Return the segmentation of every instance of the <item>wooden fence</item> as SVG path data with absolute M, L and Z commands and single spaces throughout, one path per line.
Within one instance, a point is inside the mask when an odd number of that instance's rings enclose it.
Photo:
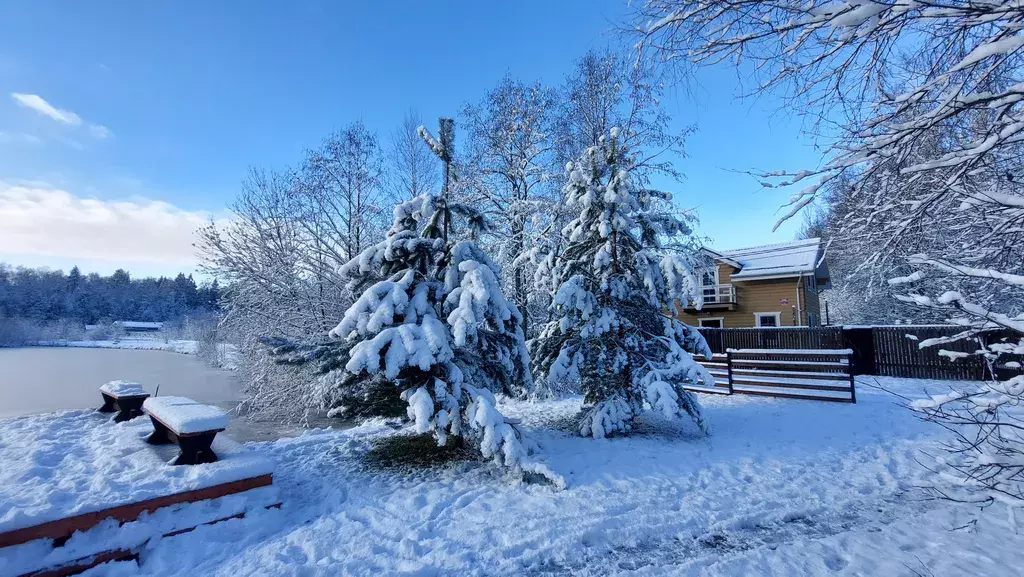
M 946 325 L 892 325 L 888 326 L 845 327 L 840 326 L 764 328 L 699 328 L 713 353 L 720 355 L 731 349 L 773 349 L 804 350 L 849 349 L 853 351 L 850 361 L 853 374 L 876 375 L 917 378 L 971 380 L 989 378 L 986 362 L 978 356 L 960 356 L 955 353 L 972 353 L 982 348 L 977 339 L 961 340 L 923 348 L 918 345 L 927 339 L 953 336 L 962 331 L 962 327 Z M 983 338 L 990 342 L 1013 335 L 998 333 L 988 333 Z M 953 352 L 952 358 L 948 353 L 940 354 L 942 350 Z M 1005 372 L 999 378 L 1008 378 Z
M 714 379 L 714 383 L 700 383 L 685 388 L 698 392 L 729 394 L 745 394 L 813 400 L 856 403 L 854 379 L 850 361 L 853 351 L 849 349 L 829 349 L 809 350 L 787 349 L 729 349 L 725 355 L 718 354 L 709 359 L 705 357 L 697 357 L 698 361 L 708 369 Z
M 711 358 L 700 356 L 695 357 L 696 361 L 708 369 L 714 380 L 713 384 L 702 382 L 696 385 L 685 387 L 698 392 L 703 392 L 725 394 L 732 394 L 732 391 L 729 379 L 728 364 L 728 359 L 726 354 L 713 354 Z
M 843 341 L 842 328 L 837 326 L 823 327 L 745 328 L 711 328 L 703 327 L 698 330 L 705 338 L 714 354 L 725 354 L 728 349 L 835 349 L 844 348 Z
M 949 337 L 962 331 L 962 327 L 936 326 L 887 326 L 883 327 L 873 327 L 872 336 L 875 355 L 875 374 L 887 376 L 940 379 L 975 380 L 986 378 L 987 368 L 984 360 L 977 356 L 967 356 L 957 359 L 938 355 L 941 350 L 952 351 L 956 353 L 973 353 L 982 348 L 977 339 L 960 340 L 922 348 L 918 345 L 927 339 Z

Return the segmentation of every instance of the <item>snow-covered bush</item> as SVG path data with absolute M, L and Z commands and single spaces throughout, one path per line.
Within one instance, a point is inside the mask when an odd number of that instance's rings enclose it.
M 32 319 L 7 317 L 0 314 L 0 347 L 8 347 L 29 346 L 44 341 L 62 341 L 81 340 L 86 337 L 91 337 L 91 332 L 86 332 L 83 324 L 71 319 L 64 319 L 48 322 L 43 322 Z
M 705 432 L 707 427 L 695 395 L 683 389 L 685 382 L 713 382 L 706 370 L 693 359 L 693 354 L 711 354 L 701 334 L 672 315 L 679 303 L 699 296 L 688 255 L 662 248 L 662 238 L 691 233 L 687 225 L 671 213 L 668 194 L 639 187 L 629 178 L 633 160 L 620 141 L 617 128 L 597 146 L 589 148 L 577 163 L 568 165 L 570 175 L 565 191 L 568 205 L 579 215 L 561 231 L 566 239 L 563 251 L 543 260 L 541 284 L 552 291 L 552 319 L 531 344 L 537 378 L 551 383 L 564 379 L 578 380 L 588 406 L 578 426 L 582 436 L 602 437 L 617 432 L 629 432 L 633 418 L 646 407 L 671 415 L 688 413 Z
M 116 340 L 122 338 L 127 334 L 121 326 L 113 324 L 112 322 L 106 321 L 93 326 L 86 331 L 85 336 L 85 340 L 97 341 L 104 340 Z

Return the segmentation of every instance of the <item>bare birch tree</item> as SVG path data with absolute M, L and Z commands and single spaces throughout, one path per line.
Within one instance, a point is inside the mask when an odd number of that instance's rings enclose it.
M 496 87 L 488 92 L 479 104 L 465 105 L 461 120 L 468 133 L 468 157 L 463 177 L 469 184 L 466 188 L 464 201 L 473 206 L 492 224 L 487 244 L 501 266 L 506 289 L 522 314 L 522 327 L 524 334 L 529 334 L 530 284 L 524 256 L 535 244 L 537 234 L 544 225 L 556 196 L 550 186 L 553 148 L 551 131 L 555 102 L 555 92 L 537 82 L 530 84 L 506 76 Z
M 235 333 L 243 348 L 243 364 L 252 411 L 272 413 L 328 407 L 335 401 L 314 377 L 298 368 L 280 366 L 271 362 L 258 344 L 265 336 L 301 340 L 315 339 L 337 324 L 353 298 L 339 269 L 368 246 L 368 240 L 382 231 L 384 210 L 379 204 L 383 190 L 381 154 L 375 136 L 357 121 L 327 138 L 319 148 L 309 151 L 298 168 L 276 172 L 253 169 L 243 184 L 239 197 L 231 208 L 233 217 L 220 227 L 212 224 L 198 232 L 198 244 L 206 271 L 225 282 L 225 328 Z
M 436 166 L 436 160 L 431 154 L 429 150 L 424 148 L 417 128 L 423 124 L 422 119 L 416 109 L 408 109 L 401 123 L 390 134 L 390 148 L 388 153 L 389 191 L 396 203 L 427 193 L 437 193 L 439 180 L 439 172 Z
M 657 68 L 648 63 L 611 50 L 591 50 L 577 60 L 561 89 L 560 106 L 556 117 L 555 138 L 556 161 L 560 177 L 566 163 L 576 160 L 587 148 L 599 145 L 601 138 L 617 126 L 623 145 L 631 148 L 636 156 L 636 176 L 645 180 L 654 172 L 676 178 L 681 176 L 670 159 L 685 157 L 683 145 L 690 128 L 675 131 L 670 127 L 671 117 L 661 102 L 664 95 L 664 84 Z
M 877 234 L 886 240 L 861 245 L 865 266 L 884 271 L 895 261 L 913 271 L 887 280 L 907 290 L 901 299 L 951 316 L 965 330 L 954 338 L 977 338 L 995 330 L 1011 331 L 1012 337 L 990 342 L 978 351 L 994 364 L 1002 357 L 1007 368 L 1020 363 L 1005 356 L 1024 354 L 1024 194 L 1021 177 L 1024 118 L 1024 5 L 987 0 L 717 1 L 648 0 L 637 7 L 634 29 L 641 53 L 678 70 L 730 61 L 757 73 L 756 93 L 769 92 L 781 96 L 791 110 L 802 111 L 831 143 L 822 166 L 798 171 L 768 171 L 758 175 L 765 187 L 802 187 L 792 193 L 779 222 L 793 216 L 844 177 L 853 181 L 852 205 L 842 231 L 850 244 Z M 983 503 L 1002 502 L 1013 509 L 1024 505 L 1024 441 L 1014 407 L 1024 401 L 1024 375 L 916 402 L 914 409 L 957 432 L 942 468 L 943 479 L 956 479 L 958 487 L 944 493 L 957 499 Z M 927 278 L 940 279 L 941 295 L 913 288 Z M 941 346 L 947 339 L 924 341 L 919 346 Z

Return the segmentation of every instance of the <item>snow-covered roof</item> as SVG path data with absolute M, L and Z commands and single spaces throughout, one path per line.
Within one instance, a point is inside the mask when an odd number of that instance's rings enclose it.
M 124 321 L 117 321 L 113 324 L 126 328 L 150 329 L 157 330 L 162 329 L 163 323 L 159 322 Z
M 821 242 L 818 237 L 804 240 L 764 245 L 728 250 L 709 250 L 716 258 L 740 269 L 731 275 L 732 280 L 752 280 L 764 278 L 795 276 L 814 274 L 821 256 Z M 819 276 L 828 277 L 827 269 L 819 270 Z

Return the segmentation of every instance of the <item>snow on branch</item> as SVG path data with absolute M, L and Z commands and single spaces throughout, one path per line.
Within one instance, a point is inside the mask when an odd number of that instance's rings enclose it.
M 435 138 L 425 126 L 419 126 L 417 131 L 419 135 L 427 144 L 430 149 L 439 157 L 444 157 L 446 150 L 442 143 Z
M 1004 172 L 984 159 L 1013 156 L 1024 135 L 1024 77 L 1024 6 L 1014 3 L 975 1 L 948 3 L 930 1 L 900 2 L 881 1 L 721 0 L 692 2 L 680 0 L 646 0 L 635 5 L 633 34 L 642 53 L 677 69 L 713 64 L 730 58 L 751 64 L 759 77 L 755 92 L 773 91 L 817 126 L 827 126 L 828 160 L 820 169 L 761 172 L 759 180 L 768 187 L 789 187 L 817 175 L 820 180 L 791 196 L 777 226 L 811 204 L 827 184 L 855 171 L 863 178 L 896 161 L 902 174 L 944 171 L 945 186 L 939 194 L 960 194 L 1009 207 L 1024 204 L 1019 187 L 1007 192 L 991 186 L 981 191 L 962 185 L 982 170 Z M 956 125 L 967 129 L 928 154 L 920 155 L 921 146 L 936 129 Z M 881 201 L 888 189 L 876 191 Z
M 1024 287 L 1024 275 L 1010 274 L 987 268 L 978 268 L 950 263 L 943 260 L 929 258 L 925 255 L 913 255 L 907 259 L 910 265 L 928 265 L 953 275 L 977 278 L 994 279 L 1016 287 Z M 921 273 L 913 273 L 919 276 L 913 280 L 918 280 L 922 277 Z M 894 278 L 891 282 L 897 281 Z

